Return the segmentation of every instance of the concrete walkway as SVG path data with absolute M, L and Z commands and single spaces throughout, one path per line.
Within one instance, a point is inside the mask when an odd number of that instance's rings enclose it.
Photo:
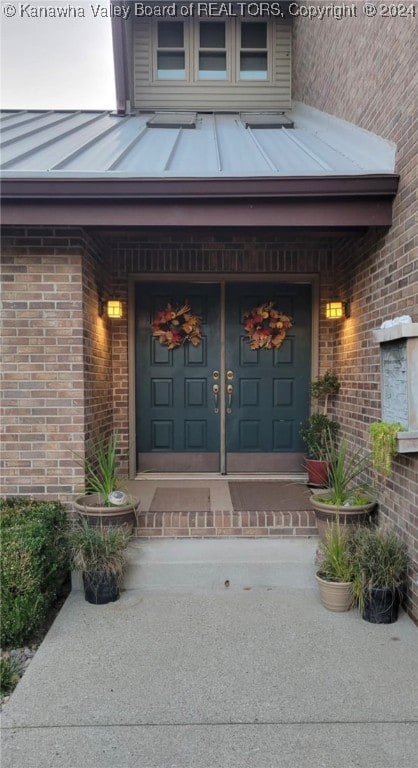
M 312 556 L 317 542 L 288 542 L 260 542 L 251 561 L 247 546 L 258 542 L 216 542 L 230 546 L 213 552 L 214 569 L 206 584 L 199 576 L 200 557 L 207 572 L 211 561 L 210 548 L 190 540 L 176 559 L 164 542 L 144 542 L 142 575 L 148 561 L 156 577 L 148 576 L 147 588 L 127 590 L 116 604 L 90 607 L 77 590 L 72 593 L 3 712 L 2 768 L 271 768 L 416 768 L 418 751 L 418 631 L 404 613 L 395 625 L 375 626 L 361 620 L 356 611 L 335 615 L 322 608 L 313 578 Z M 289 587 L 280 565 L 283 551 L 286 562 L 300 565 L 300 577 Z M 158 570 L 158 563 L 165 566 L 167 584 Z M 195 588 L 189 586 L 195 560 Z M 273 561 L 281 575 L 275 584 Z M 171 571 L 167 557 L 176 565 Z

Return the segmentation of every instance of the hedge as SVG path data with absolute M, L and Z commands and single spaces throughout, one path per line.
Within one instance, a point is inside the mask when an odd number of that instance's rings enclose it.
M 0 501 L 0 529 L 2 554 L 0 576 L 0 638 L 2 646 L 19 646 L 30 638 L 41 627 L 49 607 L 56 599 L 69 572 L 68 548 L 65 535 L 68 525 L 67 515 L 64 508 L 60 503 L 52 501 L 34 501 L 25 497 L 15 497 Z

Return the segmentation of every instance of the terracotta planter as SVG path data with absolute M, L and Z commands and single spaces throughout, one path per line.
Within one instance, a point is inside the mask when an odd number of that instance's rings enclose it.
M 340 612 L 348 611 L 352 607 L 353 601 L 352 585 L 351 582 L 333 582 L 322 579 L 317 573 L 316 578 L 319 588 L 321 601 L 325 608 L 331 611 Z
M 341 506 L 328 504 L 322 501 L 321 498 L 327 498 L 327 493 L 321 494 L 314 494 L 310 497 L 310 501 L 316 512 L 316 517 L 318 533 L 322 541 L 325 541 L 325 537 L 328 524 L 336 521 L 338 516 L 340 526 L 352 528 L 362 524 L 367 524 L 376 508 L 377 502 L 373 500 L 364 505 L 350 506 Z
M 136 511 L 140 505 L 138 499 L 132 499 L 132 503 L 119 506 L 114 506 L 108 507 L 102 506 L 102 502 L 99 494 L 90 494 L 77 498 L 74 503 L 74 507 L 78 514 L 87 519 L 90 525 L 101 525 L 106 526 L 115 525 L 124 525 L 131 534 L 136 524 Z
M 308 484 L 312 486 L 321 487 L 326 487 L 328 483 L 328 463 L 327 461 L 311 459 L 305 459 L 305 464 L 308 475 Z

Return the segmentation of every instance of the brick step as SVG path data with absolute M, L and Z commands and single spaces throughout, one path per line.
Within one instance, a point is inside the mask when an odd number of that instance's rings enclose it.
M 138 537 L 222 537 L 226 536 L 243 537 L 270 537 L 311 536 L 317 534 L 315 514 L 313 510 L 304 511 L 270 511 L 232 512 L 228 511 L 194 512 L 143 512 L 138 515 L 138 524 L 135 532 Z

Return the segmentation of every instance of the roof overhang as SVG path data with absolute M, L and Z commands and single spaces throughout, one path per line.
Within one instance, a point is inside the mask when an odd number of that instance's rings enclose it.
M 120 179 L 70 178 L 51 179 L 17 178 L 4 179 L 2 187 L 2 225 L 50 225 L 111 227 L 154 226 L 162 227 L 169 226 L 311 227 L 373 227 L 390 226 L 392 222 L 392 202 L 398 188 L 399 176 L 395 174 L 364 175 L 366 176 L 230 178 L 179 179 L 173 178 Z

